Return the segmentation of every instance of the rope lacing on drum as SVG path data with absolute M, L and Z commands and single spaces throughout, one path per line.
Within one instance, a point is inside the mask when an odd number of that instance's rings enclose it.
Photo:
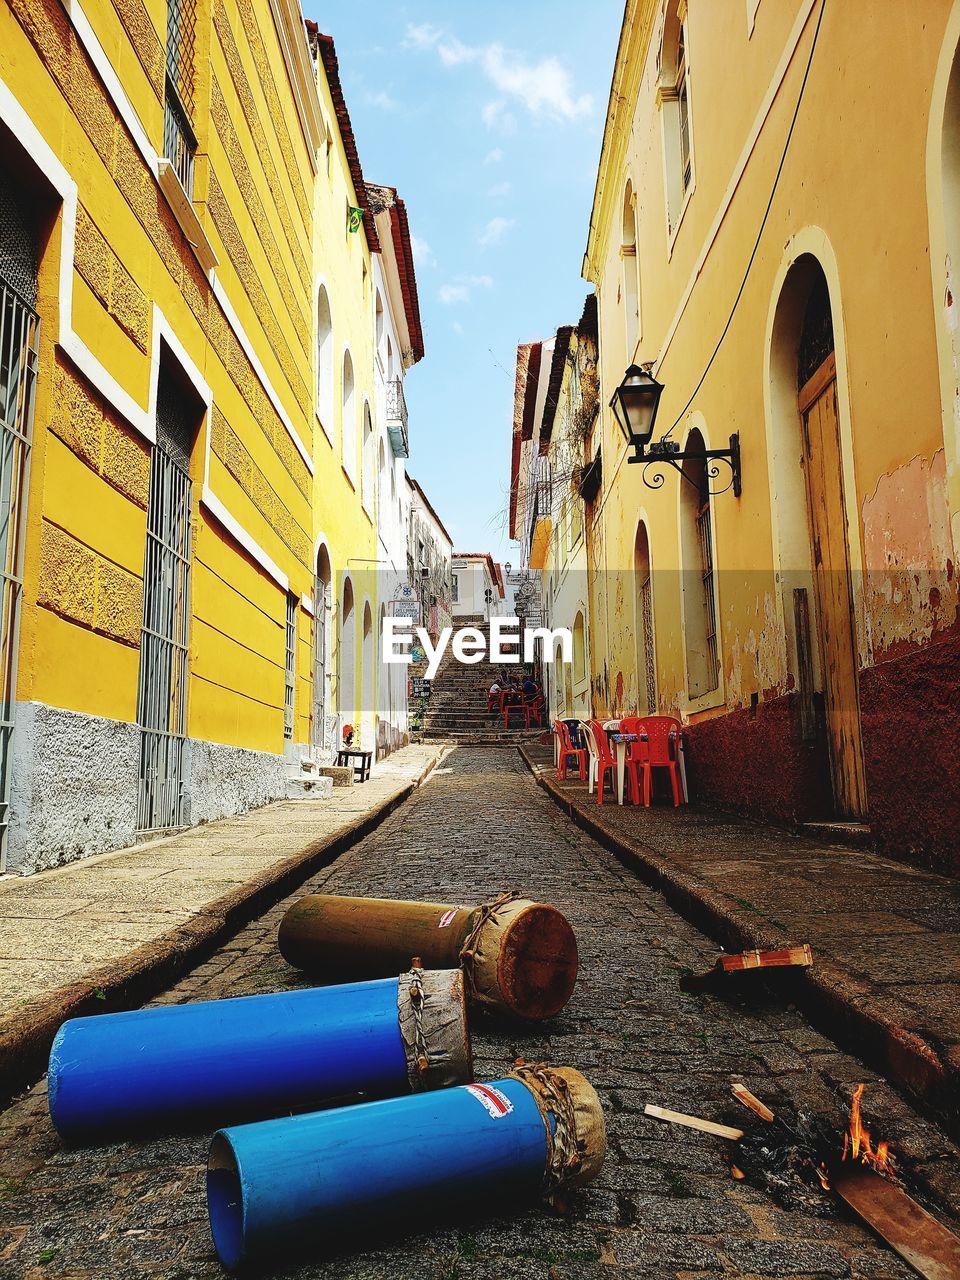
M 581 1167 L 586 1144 L 578 1137 L 575 1106 L 569 1084 L 564 1078 L 543 1064 L 530 1065 L 519 1063 L 512 1073 L 523 1082 L 532 1082 L 532 1090 L 555 1120 L 553 1130 L 547 1123 L 547 1159 L 544 1178 L 544 1190 L 548 1195 L 558 1190 Z
M 414 1047 L 417 1069 L 422 1077 L 429 1069 L 429 1054 L 423 1027 L 423 1009 L 425 997 L 423 986 L 423 970 L 418 964 L 410 968 L 409 997 L 413 1013 L 414 1029 Z
M 495 916 L 497 911 L 505 905 L 524 897 L 518 890 L 510 890 L 481 905 L 476 909 L 473 927 L 464 942 L 459 955 L 460 962 L 463 970 L 465 987 L 469 998 L 476 999 L 478 995 L 474 981 L 474 970 L 477 948 L 483 928 Z

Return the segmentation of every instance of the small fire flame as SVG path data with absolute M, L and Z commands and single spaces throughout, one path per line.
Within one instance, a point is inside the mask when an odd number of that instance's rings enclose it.
M 865 1086 L 862 1082 L 854 1092 L 852 1100 L 849 1127 L 844 1136 L 842 1160 L 859 1161 L 882 1174 L 890 1170 L 892 1162 L 887 1141 L 877 1141 L 875 1147 L 870 1131 L 862 1124 L 860 1103 Z

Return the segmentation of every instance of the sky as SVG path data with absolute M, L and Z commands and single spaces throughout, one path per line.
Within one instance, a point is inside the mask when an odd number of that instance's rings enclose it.
M 460 551 L 489 551 L 502 561 L 520 562 L 518 548 L 509 542 L 506 517 L 516 344 L 550 337 L 560 325 L 577 323 L 588 288 L 580 275 L 623 0 L 531 0 L 459 6 L 430 0 L 403 5 L 380 0 L 333 6 L 305 0 L 304 11 L 335 39 L 343 87 L 366 180 L 397 187 L 410 215 L 426 357 L 408 373 L 405 384 L 410 424 L 409 472 L 421 483 Z

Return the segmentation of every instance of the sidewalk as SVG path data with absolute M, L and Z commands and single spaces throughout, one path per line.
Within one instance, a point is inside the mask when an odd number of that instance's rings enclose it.
M 537 780 L 574 820 L 664 894 L 671 905 L 730 950 L 810 943 L 815 966 L 799 975 L 782 975 L 791 996 L 820 1027 L 937 1114 L 955 1134 L 960 1130 L 960 883 L 902 863 L 763 824 L 746 822 L 704 807 L 618 807 L 613 798 L 600 806 L 580 780 L 558 782 L 551 747 L 525 746 L 521 749 Z
M 0 1096 L 6 1097 L 41 1074 L 52 1037 L 65 1017 L 138 1004 L 179 975 L 251 917 L 292 891 L 311 873 L 367 833 L 415 789 L 441 758 L 441 743 L 404 747 L 377 765 L 369 782 L 335 790 L 330 800 L 278 801 L 249 813 L 26 877 L 0 877 Z

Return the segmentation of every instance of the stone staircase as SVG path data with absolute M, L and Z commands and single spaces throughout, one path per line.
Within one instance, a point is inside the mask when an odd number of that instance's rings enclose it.
M 423 739 L 443 739 L 471 745 L 499 745 L 540 738 L 543 729 L 502 728 L 502 718 L 496 719 L 487 712 L 487 694 L 501 664 L 493 664 L 485 659 L 474 665 L 461 664 L 452 654 L 452 647 L 448 647 L 433 680 L 420 734 Z M 475 626 L 489 643 L 488 621 L 482 617 L 460 617 L 455 620 L 455 627 Z M 413 675 L 425 676 L 425 664 L 414 664 L 410 669 Z

